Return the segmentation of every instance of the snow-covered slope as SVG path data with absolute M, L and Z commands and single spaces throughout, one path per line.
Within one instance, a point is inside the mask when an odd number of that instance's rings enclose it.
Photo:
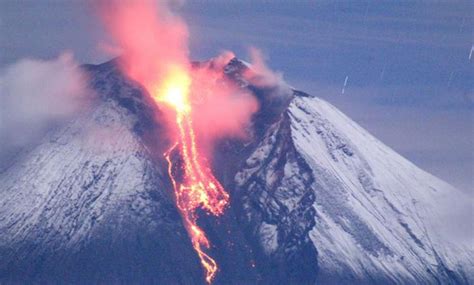
M 241 196 L 242 216 L 260 243 L 261 252 L 283 266 L 295 279 L 309 273 L 308 267 L 316 268 L 313 262 L 317 255 L 317 270 L 314 274 L 316 281 L 325 284 L 357 283 L 442 284 L 462 284 L 474 282 L 474 266 L 472 237 L 468 241 L 456 239 L 454 235 L 446 232 L 450 214 L 463 208 L 472 209 L 472 201 L 462 193 L 448 184 L 420 169 L 393 151 L 327 102 L 295 90 L 293 98 L 279 120 L 268 128 L 264 136 L 236 176 L 236 184 Z M 277 276 L 283 270 L 279 269 L 268 273 Z M 308 247 L 308 238 L 312 242 L 315 252 Z M 466 221 L 465 227 L 473 227 Z
M 290 94 L 278 94 L 279 88 L 252 86 L 241 74 L 249 66 L 234 58 L 223 71 L 230 80 L 251 91 L 261 103 L 261 109 L 253 120 L 251 142 L 223 140 L 216 150 L 214 166 L 217 175 L 231 195 L 231 206 L 223 217 L 216 219 L 203 215 L 200 221 L 215 246 L 211 249 L 221 268 L 216 280 L 216 284 L 465 284 L 473 282 L 473 244 L 462 244 L 444 232 L 446 205 L 460 205 L 462 195 L 454 188 L 420 169 L 388 148 L 328 103 L 299 91 L 284 89 Z M 0 173 L 0 283 L 79 283 L 200 284 L 204 282 L 201 269 L 174 205 L 164 162 L 160 154 L 168 142 L 160 134 L 159 110 L 154 110 L 141 89 L 124 78 L 113 61 L 97 66 L 85 66 L 98 99 L 89 112 L 50 133 L 36 146 L 19 154 L 15 162 Z
M 121 94 L 132 94 L 135 90 L 117 78 L 103 83 L 104 77 L 114 76 L 114 73 L 102 73 L 93 80 L 94 87 L 104 92 L 91 111 L 67 125 L 48 134 L 38 146 L 25 153 L 10 167 L 0 174 L 0 283 L 114 283 L 118 281 L 123 283 L 162 282 L 169 283 L 190 282 L 195 278 L 200 278 L 202 273 L 172 200 L 167 197 L 167 179 L 163 180 L 163 173 L 151 159 L 136 130 L 139 126 L 136 114 L 120 105 L 112 91 Z M 179 250 L 179 255 L 171 254 Z
M 407 283 L 451 283 L 462 283 L 473 278 L 472 248 L 448 240 L 439 222 L 445 222 L 445 206 L 449 200 L 462 203 L 457 197 L 463 195 L 446 183 L 423 171 L 381 143 L 331 105 L 316 98 L 296 98 L 292 103 L 289 110 L 293 140 L 298 151 L 311 168 L 315 179 L 312 187 L 315 192 L 316 225 L 309 234 L 319 252 L 320 272 L 338 276 L 350 273 L 356 279 L 367 275 L 376 280 L 382 276 L 390 277 L 393 281 Z M 326 277 L 321 273 L 322 280 Z
M 299 257 L 308 256 L 306 235 L 310 238 L 317 252 L 318 271 L 315 275 L 322 284 L 347 282 L 368 283 L 434 284 L 458 284 L 473 282 L 472 244 L 458 244 L 443 232 L 442 222 L 446 222 L 446 205 L 463 205 L 462 194 L 446 183 L 423 171 L 381 143 L 331 105 L 315 97 L 300 96 L 294 98 L 280 121 L 273 125 L 236 177 L 241 193 L 247 222 L 251 224 L 265 254 L 287 261 L 288 257 L 280 257 L 294 249 Z M 304 243 L 289 249 L 288 236 Z M 301 265 L 308 264 L 306 259 Z

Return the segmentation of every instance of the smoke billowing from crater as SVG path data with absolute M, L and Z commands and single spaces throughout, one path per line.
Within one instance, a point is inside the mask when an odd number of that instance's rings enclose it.
M 249 51 L 251 62 L 251 68 L 246 70 L 243 75 L 245 79 L 255 86 L 261 88 L 267 88 L 276 90 L 272 94 L 279 97 L 284 96 L 290 96 L 292 92 L 288 84 L 284 81 L 282 72 L 276 72 L 271 70 L 265 63 L 266 59 L 262 51 L 254 47 L 250 47 Z
M 111 6 L 109 2 L 102 2 L 99 6 L 100 15 L 106 27 L 118 46 L 123 52 L 120 58 L 120 65 L 125 74 L 145 87 L 151 95 L 167 80 L 167 75 L 175 68 L 181 69 L 188 73 L 191 80 L 189 89 L 191 104 L 196 107 L 192 113 L 193 119 L 197 134 L 202 141 L 202 147 L 207 150 L 212 147 L 212 142 L 217 138 L 225 136 L 236 136 L 241 137 L 245 135 L 245 127 L 249 122 L 252 114 L 259 108 L 256 99 L 251 95 L 231 84 L 226 84 L 222 71 L 225 66 L 235 55 L 231 52 L 225 51 L 213 60 L 213 68 L 191 68 L 188 47 L 189 31 L 184 21 L 172 13 L 164 2 L 144 1 L 134 1 L 114 2 Z
M 218 58 L 221 68 L 192 68 L 188 53 L 188 30 L 186 25 L 180 18 L 173 15 L 165 5 L 144 1 L 107 2 L 103 2 L 99 7 L 101 16 L 106 27 L 123 52 L 120 62 L 120 66 L 125 74 L 145 87 L 149 95 L 165 115 L 167 123 L 168 136 L 175 142 L 163 155 L 169 165 L 168 172 L 174 190 L 177 207 L 181 214 L 184 225 L 188 232 L 193 246 L 201 261 L 207 282 L 211 283 L 218 271 L 218 264 L 207 252 L 211 245 L 205 233 L 198 225 L 196 210 L 200 208 L 216 216 L 222 215 L 229 201 L 229 196 L 211 171 L 209 156 L 215 139 L 222 136 L 245 136 L 244 127 L 249 123 L 251 116 L 257 109 L 256 99 L 228 82 L 223 77 L 222 67 L 229 58 L 229 54 L 225 54 Z M 177 154 L 181 158 L 177 164 L 174 158 Z

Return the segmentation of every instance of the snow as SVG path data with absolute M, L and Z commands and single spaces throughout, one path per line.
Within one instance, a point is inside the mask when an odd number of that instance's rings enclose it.
M 265 223 L 262 223 L 259 230 L 260 234 L 260 241 L 266 253 L 266 254 L 270 255 L 272 253 L 276 250 L 278 246 L 278 242 L 277 227 L 276 225 L 268 224 L 264 222 Z
M 92 67 L 91 84 L 99 94 L 91 109 L 65 125 L 57 127 L 35 146 L 20 153 L 13 164 L 0 172 L 0 283 L 67 283 L 78 284 L 115 283 L 119 280 L 132 280 L 138 283 L 188 283 L 201 276 L 201 269 L 194 259 L 195 254 L 172 201 L 166 191 L 169 185 L 163 176 L 165 171 L 152 157 L 140 136 L 146 128 L 153 127 L 145 101 L 137 87 L 123 79 L 110 62 L 103 65 Z M 169 254 L 180 251 L 180 256 Z M 157 272 L 156 267 L 164 270 Z
M 130 118 L 113 102 L 109 101 L 99 107 L 94 111 L 49 137 L 37 148 L 33 150 L 21 164 L 15 164 L 1 175 L 2 194 L 0 198 L 0 228 L 4 239 L 24 239 L 44 221 L 44 227 L 62 241 L 62 246 L 83 240 L 114 208 L 109 204 L 120 204 L 132 199 L 136 206 L 145 203 L 136 194 L 143 189 L 152 162 L 145 159 L 146 155 L 131 131 Z M 72 220 L 69 216 L 74 212 L 77 216 Z
M 319 252 L 319 265 L 326 271 L 330 272 L 347 266 L 354 275 L 372 274 L 376 276 L 382 272 L 404 281 L 415 282 L 419 276 L 425 276 L 427 282 L 434 282 L 426 273 L 427 269 L 436 272 L 440 262 L 452 269 L 464 267 L 468 273 L 473 273 L 472 246 L 451 243 L 448 236 L 444 236 L 439 224 L 443 215 L 443 207 L 449 199 L 455 205 L 462 195 L 457 189 L 418 168 L 379 141 L 331 105 L 317 98 L 302 97 L 294 99 L 289 108 L 293 140 L 297 149 L 312 169 L 315 179 L 316 200 L 314 206 L 319 214 L 310 236 Z M 457 252 L 470 252 L 460 256 Z
M 267 259 L 280 276 L 301 275 L 316 276 L 319 283 L 326 284 L 362 283 L 369 280 L 374 283 L 430 284 L 435 283 L 472 283 L 474 268 L 472 241 L 455 238 L 446 227 L 452 217 L 445 214 L 473 201 L 466 198 L 455 188 L 419 168 L 386 146 L 327 102 L 295 90 L 294 97 L 282 114 L 261 117 L 273 119 L 253 141 L 246 144 L 234 181 L 232 205 L 239 215 L 234 226 L 256 241 L 246 239 L 250 246 L 258 245 L 266 258 L 256 258 L 262 262 Z M 166 168 L 155 160 L 139 135 L 153 126 L 147 106 L 138 89 L 120 78 L 114 70 L 113 63 L 94 67 L 97 72 L 92 79 L 100 97 L 94 109 L 65 126 L 53 131 L 37 146 L 21 154 L 14 164 L 0 173 L 0 251 L 0 277 L 11 271 L 3 260 L 13 261 L 13 266 L 24 269 L 36 255 L 39 265 L 45 265 L 43 257 L 62 250 L 81 251 L 96 240 L 110 244 L 131 236 L 132 243 L 117 248 L 119 255 L 129 254 L 142 262 L 134 272 L 128 263 L 116 267 L 119 272 L 129 272 L 132 279 L 144 272 L 141 268 L 149 266 L 145 279 L 157 276 L 154 265 L 169 266 L 166 272 L 176 272 L 171 276 L 184 276 L 194 269 L 200 277 L 201 270 L 172 201 L 166 191 Z M 247 65 L 236 60 L 224 70 L 236 81 L 242 80 L 241 69 Z M 92 246 L 93 258 L 85 256 L 100 271 L 105 263 Z M 164 283 L 189 283 L 179 279 L 157 279 Z M 61 265 L 54 259 L 49 259 L 55 268 Z M 141 243 L 153 241 L 153 246 L 147 247 Z M 106 253 L 115 247 L 101 247 Z M 149 233 L 152 238 L 144 237 L 142 233 Z M 149 252 L 151 247 L 161 254 Z M 116 262 L 112 255 L 108 263 Z M 249 85 L 242 81 L 242 89 Z M 173 252 L 183 253 L 177 257 Z

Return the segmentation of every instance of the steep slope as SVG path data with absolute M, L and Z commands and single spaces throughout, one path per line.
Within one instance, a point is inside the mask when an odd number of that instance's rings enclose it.
M 134 113 L 133 105 L 139 106 L 141 94 L 137 88 L 129 84 L 109 65 L 104 72 L 97 69 L 91 85 L 101 94 L 91 111 L 67 125 L 51 132 L 38 146 L 24 153 L 17 162 L 3 172 L 0 177 L 1 192 L 0 203 L 0 283 L 117 283 L 162 283 L 191 282 L 202 277 L 201 270 L 173 202 L 167 195 L 168 179 L 150 158 L 150 154 L 138 134 L 145 124 L 151 125 L 151 119 L 145 120 L 145 115 Z M 119 94 L 128 96 L 128 101 L 118 98 Z
M 275 123 L 267 132 L 264 138 L 246 161 L 236 180 L 243 205 L 244 221 L 249 224 L 260 243 L 260 250 L 274 260 L 286 262 L 298 255 L 298 268 L 307 273 L 307 266 L 315 256 L 308 247 L 307 238 L 311 240 L 317 255 L 318 270 L 314 270 L 315 279 L 322 284 L 361 283 L 374 284 L 465 284 L 473 282 L 473 271 L 472 246 L 455 244 L 444 235 L 439 223 L 446 221 L 444 205 L 450 200 L 453 205 L 461 205 L 462 194 L 449 185 L 416 167 L 377 140 L 331 105 L 319 99 L 296 91 L 295 96 L 279 122 Z M 301 276 L 298 269 L 292 271 Z
M 467 277 L 471 280 L 473 276 L 465 276 L 464 273 L 472 273 L 472 249 L 459 247 L 446 239 L 438 222 L 444 220 L 443 206 L 449 200 L 462 205 L 457 196 L 462 196 L 456 189 L 420 169 L 397 154 L 377 140 L 340 112 L 324 101 L 314 98 L 296 98 L 288 110 L 291 117 L 295 146 L 311 167 L 315 176 L 316 201 L 314 206 L 317 210 L 317 225 L 310 235 L 321 256 L 319 262 L 323 272 L 340 272 L 345 266 L 357 278 L 362 275 L 370 275 L 375 281 L 381 276 L 390 276 L 392 280 L 399 282 L 454 283 L 467 283 Z

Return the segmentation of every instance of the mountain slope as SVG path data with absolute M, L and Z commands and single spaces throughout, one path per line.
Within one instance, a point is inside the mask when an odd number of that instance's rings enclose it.
M 261 109 L 253 118 L 250 141 L 221 140 L 214 159 L 214 170 L 231 196 L 231 207 L 218 219 L 202 215 L 200 221 L 214 245 L 210 252 L 221 265 L 216 284 L 345 284 L 349 283 L 366 284 L 467 284 L 473 282 L 473 248 L 449 239 L 440 224 L 446 221 L 444 206 L 448 200 L 461 204 L 455 199 L 462 196 L 456 189 L 418 168 L 381 143 L 331 105 L 305 93 L 285 88 L 254 86 L 242 76 L 249 65 L 233 58 L 222 71 L 231 83 L 250 90 L 261 103 Z M 133 283 L 200 284 L 204 282 L 201 269 L 174 205 L 165 163 L 160 155 L 168 143 L 160 133 L 160 111 L 154 108 L 141 88 L 125 79 L 112 61 L 101 65 L 84 67 L 90 75 L 91 86 L 99 96 L 90 111 L 57 130 L 52 130 L 36 147 L 22 152 L 13 164 L 0 172 L 0 283 Z M 195 68 L 213 68 L 208 63 L 195 64 Z
M 125 283 L 160 282 L 168 283 L 189 282 L 202 276 L 199 264 L 173 203 L 167 196 L 167 178 L 163 179 L 163 173 L 151 159 L 149 153 L 137 133 L 140 118 L 122 106 L 112 92 L 118 91 L 122 94 L 133 94 L 135 90 L 113 74 L 105 72 L 102 77 L 111 76 L 115 80 L 102 81 L 101 75 L 95 78 L 95 87 L 103 92 L 103 97 L 97 101 L 91 111 L 66 126 L 52 132 L 39 144 L 1 174 L 0 223 L 0 283 L 99 283 L 121 282 Z
M 450 223 L 448 213 L 457 211 L 456 207 L 472 208 L 472 202 L 455 188 L 420 169 L 387 147 L 327 102 L 298 91 L 293 91 L 293 98 L 279 120 L 269 128 L 257 147 L 245 162 L 236 179 L 241 198 L 243 218 L 260 243 L 261 252 L 285 263 L 297 256 L 289 273 L 299 276 L 308 272 L 307 266 L 315 268 L 314 261 L 316 254 L 318 271 L 315 279 L 323 284 L 359 283 L 448 284 L 461 284 L 472 283 L 474 279 L 474 266 L 472 241 L 452 241 L 444 223 Z M 308 250 L 308 236 L 318 253 Z
M 316 98 L 296 98 L 289 107 L 293 140 L 298 151 L 312 169 L 315 182 L 312 187 L 315 192 L 316 225 L 309 234 L 320 254 L 319 263 L 321 273 L 327 272 L 337 278 L 346 274 L 355 280 L 364 279 L 383 280 L 390 276 L 390 281 L 406 283 L 467 283 L 472 277 L 473 265 L 472 256 L 463 250 L 473 250 L 464 246 L 457 246 L 443 236 L 439 222 L 446 221 L 443 217 L 447 199 L 462 204 L 455 196 L 462 196 L 456 189 L 418 168 L 391 150 L 329 104 Z M 320 274 L 319 279 L 325 280 L 324 274 Z M 328 276 L 328 281 L 334 277 Z

